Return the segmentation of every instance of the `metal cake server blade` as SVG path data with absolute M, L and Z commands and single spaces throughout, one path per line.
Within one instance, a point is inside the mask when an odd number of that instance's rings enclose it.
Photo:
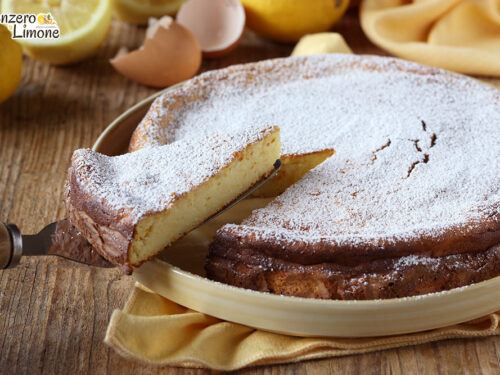
M 31 235 L 22 235 L 16 225 L 12 224 L 8 224 L 0 222 L 0 269 L 13 268 L 18 264 L 22 256 L 34 256 L 55 255 L 79 263 L 101 267 L 109 268 L 114 266 L 100 255 L 84 237 L 65 219 L 51 223 L 43 228 L 39 233 Z M 281 162 L 278 158 L 274 164 L 274 168 L 271 174 L 261 180 L 222 209 L 201 223 L 193 229 L 200 227 L 231 208 L 254 192 L 262 186 L 278 172 L 281 166 Z

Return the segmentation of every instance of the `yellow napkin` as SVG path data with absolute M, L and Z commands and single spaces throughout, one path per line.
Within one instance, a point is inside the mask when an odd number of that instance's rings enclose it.
M 267 332 L 228 322 L 182 307 L 160 296 L 137 283 L 123 310 L 115 310 L 112 315 L 104 341 L 123 356 L 150 364 L 190 367 L 205 367 L 217 370 L 234 370 L 249 366 L 290 362 L 360 353 L 424 343 L 443 339 L 488 336 L 500 334 L 500 311 L 476 320 L 444 328 L 418 333 L 387 337 L 365 338 L 300 338 Z
M 468 74 L 500 76 L 500 0 L 364 0 L 361 5 L 360 16 L 362 28 L 370 40 L 380 47 L 399 57 L 446 69 Z

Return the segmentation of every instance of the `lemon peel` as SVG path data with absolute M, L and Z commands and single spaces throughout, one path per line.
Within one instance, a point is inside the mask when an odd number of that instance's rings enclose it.
M 340 19 L 346 10 L 349 4 L 349 0 L 240 0 L 245 8 L 247 16 L 247 23 L 248 27 L 263 36 L 277 41 L 286 42 L 295 42 L 305 35 L 327 31 Z
M 0 70 L 0 103 L 2 103 L 13 95 L 17 88 L 21 79 L 22 65 L 22 49 L 20 45 L 11 38 L 11 34 L 4 25 L 0 25 L 0 52 L 0 66 L 2 67 Z

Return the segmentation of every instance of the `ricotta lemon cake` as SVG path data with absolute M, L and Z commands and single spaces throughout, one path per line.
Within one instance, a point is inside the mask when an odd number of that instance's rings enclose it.
M 132 268 L 155 256 L 164 248 L 217 212 L 274 170 L 273 163 L 279 158 L 281 145 L 278 126 L 254 127 L 209 136 L 192 137 L 160 147 L 140 151 L 132 154 L 110 157 L 85 149 L 75 151 L 68 175 L 65 197 L 70 221 L 106 259 L 119 266 L 127 273 L 132 272 Z
M 206 73 L 159 97 L 135 132 L 130 145 L 131 151 L 188 138 L 197 132 L 209 134 L 215 131 L 244 128 L 249 123 L 275 123 L 280 125 L 285 178 L 266 185 L 263 195 L 276 195 L 289 185 L 293 185 L 266 207 L 255 211 L 242 224 L 228 224 L 219 230 L 211 247 L 206 267 L 208 276 L 215 280 L 266 292 L 317 298 L 361 299 L 400 297 L 451 289 L 500 275 L 499 248 L 500 234 L 500 92 L 468 77 L 398 59 L 369 56 L 335 55 L 317 55 L 272 60 L 237 66 Z M 334 147 L 336 153 L 296 182 L 307 171 L 325 159 Z

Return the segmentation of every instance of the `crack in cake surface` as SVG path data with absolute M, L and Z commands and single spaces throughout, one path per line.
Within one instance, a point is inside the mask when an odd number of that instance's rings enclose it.
M 374 151 L 372 154 L 371 160 L 372 164 L 377 160 L 377 152 L 378 154 L 381 150 L 382 151 L 391 145 L 391 141 L 389 138 L 386 143 Z

